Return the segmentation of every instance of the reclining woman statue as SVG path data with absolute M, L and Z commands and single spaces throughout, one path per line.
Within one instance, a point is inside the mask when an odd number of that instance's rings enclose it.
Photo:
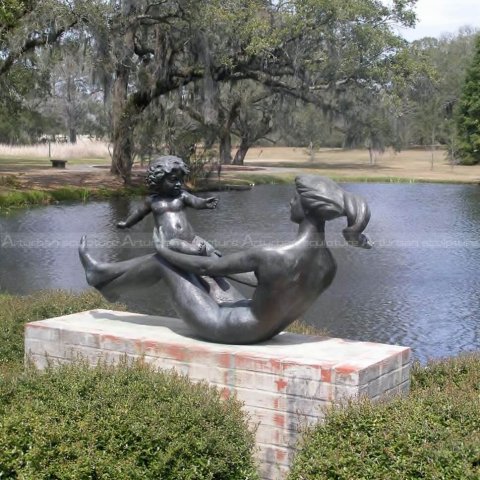
M 297 237 L 293 242 L 277 247 L 258 247 L 226 256 L 195 256 L 177 252 L 167 248 L 162 229 L 155 232 L 155 243 L 158 254 L 153 259 L 156 278 L 163 279 L 170 293 L 176 312 L 194 331 L 199 337 L 219 343 L 246 344 L 264 341 L 274 336 L 304 314 L 320 294 L 329 287 L 336 273 L 336 263 L 325 242 L 325 222 L 343 216 L 347 217 L 348 226 L 343 230 L 344 237 L 351 245 L 367 248 L 372 247 L 363 232 L 369 222 L 370 212 L 365 201 L 358 196 L 345 191 L 328 178 L 310 175 L 296 177 L 296 193 L 290 203 L 291 211 L 291 220 L 299 225 Z M 220 277 L 252 271 L 258 281 L 252 299 L 243 298 L 223 301 L 214 298 L 202 284 L 196 280 L 197 276 Z M 84 243 L 80 255 L 87 255 Z M 95 268 L 95 262 L 90 258 L 91 268 Z

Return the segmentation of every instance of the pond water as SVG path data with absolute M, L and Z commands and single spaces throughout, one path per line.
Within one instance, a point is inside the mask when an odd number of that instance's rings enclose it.
M 371 207 L 372 218 L 367 231 L 375 246 L 373 250 L 364 250 L 343 245 L 341 232 L 346 219 L 335 220 L 327 225 L 327 237 L 338 264 L 337 275 L 331 287 L 317 301 L 305 317 L 306 322 L 326 328 L 330 335 L 353 339 L 410 345 L 418 359 L 442 357 L 480 348 L 480 187 L 460 185 L 400 184 L 347 184 L 344 188 L 365 195 Z M 151 252 L 152 219 L 148 218 L 127 232 L 115 229 L 116 222 L 124 218 L 142 200 L 118 199 L 84 204 L 68 204 L 15 211 L 0 217 L 0 290 L 16 293 L 28 293 L 41 289 L 61 288 L 79 291 L 88 288 L 77 254 L 77 245 L 82 234 L 87 234 L 91 251 L 96 258 L 113 261 L 129 258 Z M 297 228 L 289 220 L 289 200 L 294 190 L 293 186 L 259 186 L 248 192 L 223 192 L 218 194 L 220 201 L 216 211 L 188 211 L 197 233 L 212 242 L 225 253 L 260 244 L 271 244 L 292 240 Z M 156 288 L 126 300 L 132 310 L 174 315 L 161 283 Z M 153 309 L 152 299 L 161 305 Z

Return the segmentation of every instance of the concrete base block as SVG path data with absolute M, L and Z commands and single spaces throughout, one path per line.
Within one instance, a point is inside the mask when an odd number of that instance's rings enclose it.
M 26 324 L 25 339 L 26 355 L 40 368 L 44 368 L 49 362 L 66 363 L 81 357 L 94 365 L 100 359 L 115 362 L 122 358 L 141 358 L 161 369 L 174 369 L 189 376 L 193 380 L 205 380 L 219 388 L 225 396 L 235 395 L 243 402 L 257 433 L 258 457 L 263 479 L 274 480 L 284 478 L 292 459 L 300 427 L 323 419 L 326 407 L 339 403 L 348 398 L 364 395 L 376 400 L 408 391 L 411 354 L 410 348 L 375 343 L 351 341 L 335 338 L 307 336 L 285 333 L 261 344 L 241 346 L 210 343 L 197 338 L 185 323 L 178 319 L 104 310 L 94 310 Z

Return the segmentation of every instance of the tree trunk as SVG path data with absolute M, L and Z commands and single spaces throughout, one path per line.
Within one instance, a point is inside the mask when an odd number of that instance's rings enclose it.
M 434 164 L 435 146 L 435 141 L 436 135 L 435 128 L 432 129 L 431 138 L 431 163 L 430 170 L 434 171 Z
M 368 147 L 370 163 L 371 166 L 375 165 L 375 159 L 374 152 L 372 147 Z
M 244 165 L 244 160 L 246 155 L 248 151 L 251 146 L 251 142 L 247 140 L 242 138 L 240 145 L 235 155 L 233 162 L 233 164 L 238 165 Z
M 111 171 L 113 174 L 121 176 L 125 184 L 128 185 L 131 183 L 131 173 L 133 162 L 133 128 L 130 120 L 124 117 L 118 123 L 114 128 L 112 141 L 113 145 L 113 150 Z
M 229 130 L 224 130 L 220 135 L 220 158 L 221 164 L 228 165 L 232 164 L 232 160 L 231 149 L 232 149 L 231 142 L 231 135 Z
M 69 140 L 71 144 L 76 144 L 77 140 L 77 132 L 75 128 L 73 127 L 72 126 L 69 130 Z
M 113 127 L 112 141 L 113 145 L 113 151 L 111 169 L 111 173 L 121 176 L 125 184 L 129 184 L 131 180 L 131 170 L 133 162 L 132 153 L 133 155 L 133 130 L 131 122 L 132 120 L 127 113 L 127 93 L 129 73 L 127 68 L 120 67 L 117 71 L 117 75 L 114 82 L 113 91 L 112 119 Z

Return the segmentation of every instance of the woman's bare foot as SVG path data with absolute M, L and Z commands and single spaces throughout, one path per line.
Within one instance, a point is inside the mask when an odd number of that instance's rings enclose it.
M 98 262 L 88 253 L 87 248 L 86 236 L 84 235 L 81 239 L 79 247 L 79 256 L 85 271 L 87 283 L 91 286 L 96 288 L 100 288 L 109 282 L 120 276 L 123 272 L 119 272 L 110 266 L 109 265 Z

